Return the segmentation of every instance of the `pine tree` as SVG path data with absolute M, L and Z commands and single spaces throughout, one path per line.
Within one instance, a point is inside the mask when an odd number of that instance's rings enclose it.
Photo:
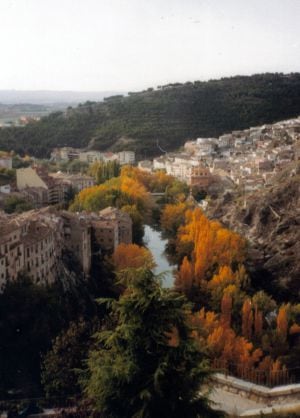
M 162 288 L 159 277 L 153 275 L 151 271 L 143 269 L 132 269 L 123 274 L 122 282 L 126 284 L 127 288 L 119 300 L 111 303 L 113 317 L 117 319 L 117 326 L 112 331 L 100 332 L 96 337 L 99 348 L 90 353 L 87 364 L 87 369 L 83 384 L 87 396 L 94 404 L 96 410 L 111 418 L 129 418 L 190 417 L 209 417 L 220 416 L 220 414 L 210 409 L 206 396 L 200 394 L 201 386 L 210 374 L 205 355 L 191 335 L 191 330 L 187 322 L 190 308 L 184 297 L 171 290 Z

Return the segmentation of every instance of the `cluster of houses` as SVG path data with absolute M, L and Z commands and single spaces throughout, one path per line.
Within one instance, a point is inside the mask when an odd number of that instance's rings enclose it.
M 135 152 L 131 151 L 122 151 L 117 153 L 107 152 L 102 152 L 94 150 L 88 150 L 78 149 L 70 147 L 64 147 L 62 148 L 56 148 L 52 151 L 51 156 L 51 160 L 56 162 L 61 161 L 68 161 L 77 160 L 91 164 L 98 161 L 106 162 L 113 161 L 118 162 L 120 165 L 133 164 L 135 163 Z
M 186 142 L 184 146 L 184 152 L 176 154 L 166 154 L 151 161 L 139 161 L 139 167 L 143 170 L 149 171 L 161 169 L 190 185 L 197 185 L 201 188 L 209 191 L 217 189 L 222 184 L 225 190 L 237 185 L 242 187 L 245 192 L 255 190 L 268 185 L 273 176 L 294 161 L 300 160 L 300 117 L 294 119 L 233 132 L 223 135 L 218 138 L 199 138 L 195 140 Z
M 10 215 L 0 212 L 0 292 L 2 292 L 9 280 L 16 280 L 19 275 L 23 274 L 32 279 L 34 283 L 51 284 L 58 278 L 63 253 L 71 255 L 85 277 L 89 276 L 92 262 L 92 254 L 102 252 L 112 252 L 121 243 L 132 243 L 132 221 L 128 214 L 115 208 L 109 207 L 97 213 L 74 213 L 66 211 L 58 211 L 53 208 L 48 207 L 37 210 L 28 211 L 17 215 Z
M 26 200 L 31 203 L 33 207 L 38 208 L 49 205 L 63 203 L 67 201 L 71 190 L 77 193 L 84 189 L 95 185 L 95 178 L 81 173 L 72 174 L 60 171 L 53 173 L 49 172 L 44 166 L 36 165 L 30 167 L 22 168 L 16 170 L 16 182 L 13 184 L 0 184 L 0 206 L 3 205 L 8 195 L 18 197 Z M 131 151 L 122 151 L 116 154 L 110 152 L 86 151 L 69 147 L 55 148 L 51 155 L 51 160 L 57 162 L 67 162 L 77 160 L 91 164 L 98 162 L 117 162 L 122 165 L 135 163 L 135 153 Z M 12 156 L 4 154 L 0 156 L 0 168 L 12 169 Z

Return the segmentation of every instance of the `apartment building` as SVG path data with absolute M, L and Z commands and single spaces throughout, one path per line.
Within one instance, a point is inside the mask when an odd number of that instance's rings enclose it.
M 51 284 L 58 278 L 58 272 L 62 262 L 62 255 L 69 255 L 76 261 L 84 276 L 88 277 L 91 267 L 93 250 L 97 251 L 112 252 L 121 243 L 132 243 L 132 222 L 129 215 L 115 208 L 109 207 L 98 213 L 72 213 L 65 211 L 57 211 L 52 208 L 48 207 L 42 209 L 29 211 L 19 215 L 10 215 L 0 212 L 0 292 L 2 292 L 7 282 L 16 280 L 19 274 L 26 274 L 34 283 Z
M 15 170 L 16 171 L 17 189 L 22 192 L 27 191 L 32 197 L 37 207 L 41 205 L 54 204 L 60 203 L 64 202 L 69 189 L 69 185 L 61 181 L 50 176 L 47 171 L 44 167 L 28 167 Z
M 86 220 L 83 216 L 65 211 L 59 212 L 63 223 L 63 238 L 64 246 L 77 260 L 81 266 L 84 274 L 87 275 L 89 274 L 91 267 L 91 226 L 90 222 Z
M 49 176 L 51 177 L 59 183 L 60 183 L 64 184 L 66 188 L 71 188 L 78 192 L 86 188 L 91 187 L 95 185 L 95 181 L 93 177 L 83 174 L 73 174 L 65 173 L 60 171 L 56 173 L 50 173 Z
M 105 221 L 109 221 L 113 224 L 117 225 L 118 233 L 118 244 L 121 243 L 129 244 L 132 243 L 132 221 L 130 215 L 116 208 L 112 207 L 108 207 L 99 212 L 99 217 L 105 220 Z
M 59 222 L 51 217 L 32 211 L 19 215 L 6 215 L 2 213 L 0 216 L 0 291 L 2 291 L 5 285 L 8 280 L 16 280 L 21 271 L 29 277 L 36 283 L 42 282 L 47 284 L 53 283 L 56 277 L 55 269 L 58 261 L 61 255 L 61 242 L 58 238 L 59 230 Z

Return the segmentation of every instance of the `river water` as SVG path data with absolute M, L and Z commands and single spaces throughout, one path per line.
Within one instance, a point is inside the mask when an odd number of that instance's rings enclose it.
M 171 264 L 168 260 L 165 253 L 166 245 L 168 241 L 162 238 L 161 233 L 150 226 L 145 224 L 144 231 L 144 235 L 143 239 L 146 247 L 152 252 L 154 260 L 156 264 L 156 268 L 154 269 L 154 273 L 157 274 L 164 272 L 165 274 L 163 281 L 163 287 L 172 287 L 174 283 L 174 277 L 173 270 L 176 269 L 176 266 Z

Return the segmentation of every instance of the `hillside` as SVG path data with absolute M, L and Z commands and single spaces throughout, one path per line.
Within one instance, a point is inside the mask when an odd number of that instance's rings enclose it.
M 204 82 L 197 81 L 183 84 L 176 83 L 137 93 L 130 93 L 125 97 L 121 95 L 107 98 L 101 103 L 88 102 L 75 108 L 70 108 L 65 112 L 56 112 L 24 128 L 10 128 L 0 130 L 0 149 L 9 150 L 13 149 L 21 154 L 28 153 L 38 157 L 48 156 L 52 148 L 58 146 L 91 147 L 103 150 L 109 148 L 113 150 L 128 149 L 135 150 L 143 159 L 161 153 L 157 146 L 158 141 L 161 147 L 169 151 L 179 147 L 188 139 L 204 136 L 216 136 L 236 130 L 293 117 L 300 113 L 300 73 L 286 75 L 280 74 L 266 74 L 250 76 L 239 76 Z
M 257 191 L 247 197 L 245 207 L 243 203 L 244 198 L 230 200 L 228 197 L 217 202 L 210 210 L 210 215 L 219 219 L 228 227 L 240 233 L 249 240 L 249 266 L 253 272 L 253 278 L 256 285 L 265 289 L 277 299 L 299 301 L 300 289 L 300 262 L 299 258 L 300 246 L 300 164 L 295 162 L 292 166 L 275 176 L 270 188 Z

